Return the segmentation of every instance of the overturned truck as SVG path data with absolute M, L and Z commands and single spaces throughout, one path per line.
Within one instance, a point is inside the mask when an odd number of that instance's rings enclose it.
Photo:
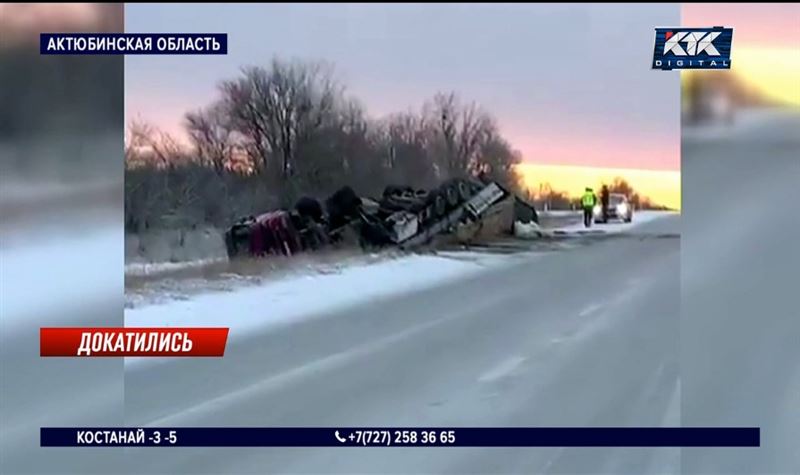
M 387 186 L 380 199 L 375 200 L 358 196 L 352 188 L 345 186 L 326 199 L 324 209 L 318 200 L 306 197 L 299 199 L 293 210 L 275 210 L 260 215 L 241 218 L 225 232 L 225 242 L 229 257 L 280 255 L 289 256 L 300 252 L 311 251 L 346 241 L 348 236 L 356 235 L 362 248 L 375 248 L 394 246 L 406 249 L 429 242 L 437 235 L 456 232 L 460 227 L 478 224 L 501 202 L 511 203 L 514 220 L 526 222 L 538 222 L 535 209 L 495 182 L 481 182 L 465 179 L 451 179 L 433 189 L 425 190 L 404 186 Z

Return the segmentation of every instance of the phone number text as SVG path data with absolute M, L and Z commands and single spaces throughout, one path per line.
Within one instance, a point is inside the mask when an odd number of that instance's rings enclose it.
M 456 435 L 454 430 L 429 431 L 403 430 L 390 431 L 386 430 L 357 430 L 352 432 L 348 438 L 353 444 L 365 446 L 372 445 L 383 445 L 387 446 L 398 445 L 451 445 L 456 443 Z

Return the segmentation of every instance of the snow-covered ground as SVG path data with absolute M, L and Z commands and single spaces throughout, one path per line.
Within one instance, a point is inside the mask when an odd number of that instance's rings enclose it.
M 557 217 L 572 216 L 576 216 L 580 214 L 580 211 L 572 210 L 550 210 L 546 211 L 539 211 L 538 213 L 540 217 Z
M 227 258 L 209 258 L 183 262 L 165 262 L 143 263 L 127 263 L 124 268 L 124 272 L 126 276 L 146 276 L 162 274 L 186 269 L 202 267 L 227 261 Z
M 611 221 L 608 223 L 595 223 L 589 228 L 585 228 L 582 221 L 562 227 L 554 228 L 548 230 L 556 234 L 573 234 L 577 235 L 588 234 L 612 234 L 627 231 L 637 226 L 654 220 L 667 215 L 677 214 L 673 212 L 657 211 L 639 211 L 634 213 L 633 222 L 627 223 L 620 221 Z
M 284 278 L 253 286 L 235 286 L 223 291 L 214 291 L 180 299 L 157 303 L 144 303 L 125 310 L 125 326 L 130 327 L 165 326 L 170 327 L 196 327 L 210 326 L 231 328 L 229 338 L 233 340 L 245 336 L 250 332 L 290 324 L 370 300 L 396 295 L 408 294 L 452 280 L 478 273 L 489 267 L 510 265 L 522 259 L 533 259 L 537 255 L 533 252 L 508 254 L 470 251 L 450 251 L 429 255 L 411 255 L 369 263 L 362 263 L 337 267 L 333 273 L 312 272 L 301 274 L 291 274 Z M 602 225 L 603 232 L 620 232 L 669 214 L 661 212 L 639 212 L 632 223 Z M 140 364 L 153 358 L 127 358 L 126 364 Z M 583 230 L 582 226 L 560 228 L 563 233 L 579 232 Z
M 230 327 L 229 339 L 241 338 L 251 331 L 289 324 L 372 299 L 414 292 L 444 282 L 480 272 L 487 266 L 510 264 L 521 258 L 520 254 L 499 254 L 468 252 L 446 252 L 435 255 L 414 255 L 372 263 L 339 268 L 337 273 L 294 275 L 259 286 L 240 287 L 230 291 L 212 292 L 184 300 L 177 300 L 159 304 L 139 306 L 125 310 L 125 327 L 205 327 Z M 136 364 L 153 358 L 126 358 L 126 364 Z

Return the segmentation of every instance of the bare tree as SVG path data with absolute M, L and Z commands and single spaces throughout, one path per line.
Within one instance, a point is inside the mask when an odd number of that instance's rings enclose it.
M 663 208 L 663 206 L 653 203 L 649 197 L 642 195 L 638 192 L 622 177 L 615 177 L 612 182 L 608 187 L 611 193 L 618 193 L 626 195 L 635 208 L 642 209 L 659 208 Z
M 441 170 L 436 151 L 431 148 L 433 144 L 431 139 L 434 134 L 433 130 L 425 115 L 407 112 L 392 115 L 385 120 L 383 124 L 387 132 L 386 136 L 388 153 L 388 167 L 392 179 L 420 186 L 433 184 L 439 177 Z
M 457 176 L 469 173 L 482 161 L 483 154 L 482 149 L 491 142 L 496 132 L 495 120 L 474 102 L 463 105 L 458 97 L 454 92 L 446 93 L 439 93 L 426 105 L 423 114 L 429 116 L 431 123 L 436 124 L 435 136 L 440 143 L 439 149 L 444 156 L 443 161 L 448 174 Z
M 169 134 L 160 130 L 147 122 L 140 120 L 134 120 L 128 126 L 126 134 L 125 156 L 129 163 L 134 165 L 143 164 L 153 164 L 157 167 L 166 168 L 174 166 L 187 158 L 178 141 Z
M 458 105 L 456 95 L 452 92 L 448 94 L 437 93 L 433 98 L 432 113 L 435 118 L 431 121 L 437 124 L 437 131 L 440 135 L 444 148 L 444 163 L 448 172 L 452 172 L 456 170 L 456 151 L 457 131 Z
M 262 173 L 268 170 L 270 163 L 269 154 L 271 150 L 271 145 L 268 134 L 267 117 L 259 111 L 254 100 L 253 85 L 243 79 L 223 81 L 219 87 L 222 96 L 218 103 L 220 110 L 225 110 L 231 128 L 236 131 L 243 137 L 244 147 L 254 163 L 255 168 Z
M 537 202 L 544 210 L 553 210 L 570 209 L 572 203 L 572 199 L 566 192 L 558 190 L 554 190 L 548 181 L 544 183 L 540 184 L 539 188 L 535 194 L 533 201 Z
M 342 91 L 334 79 L 330 68 L 321 63 L 286 62 L 274 59 L 268 69 L 257 67 L 244 68 L 242 77 L 222 83 L 223 102 L 231 117 L 231 126 L 245 137 L 258 157 L 261 170 L 268 170 L 271 156 L 277 157 L 280 164 L 280 175 L 284 178 L 292 175 L 297 147 L 305 140 L 309 140 L 315 132 L 335 118 L 334 109 Z
M 199 160 L 203 164 L 210 165 L 218 174 L 230 167 L 235 144 L 233 137 L 233 131 L 221 105 L 217 103 L 205 109 L 187 113 L 185 118 L 186 122 L 186 129 L 190 137 Z

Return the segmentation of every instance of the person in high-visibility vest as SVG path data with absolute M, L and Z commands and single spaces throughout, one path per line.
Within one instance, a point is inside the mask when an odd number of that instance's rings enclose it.
M 597 197 L 594 193 L 591 187 L 586 187 L 583 195 L 581 198 L 581 203 L 583 210 L 584 226 L 588 228 L 591 226 L 593 218 L 593 211 L 595 206 L 597 202 Z

